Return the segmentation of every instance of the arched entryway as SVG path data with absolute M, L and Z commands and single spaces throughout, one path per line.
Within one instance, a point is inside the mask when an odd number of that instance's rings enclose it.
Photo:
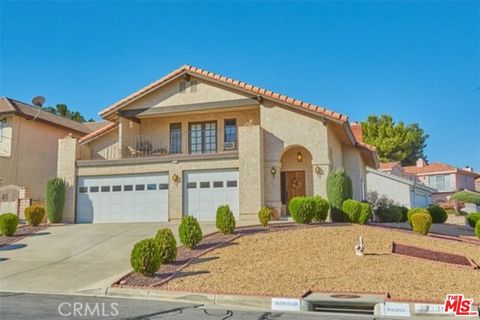
M 309 195 L 313 195 L 312 157 L 310 152 L 305 148 L 301 146 L 290 146 L 283 151 L 281 158 L 281 197 L 282 205 L 285 205 L 285 213 L 289 215 L 288 208 L 288 203 L 293 197 Z

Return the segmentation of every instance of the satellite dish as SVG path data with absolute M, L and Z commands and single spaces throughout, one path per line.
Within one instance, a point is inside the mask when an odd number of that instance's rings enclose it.
M 41 96 L 37 96 L 32 99 L 32 104 L 38 107 L 42 107 L 45 102 L 45 97 Z

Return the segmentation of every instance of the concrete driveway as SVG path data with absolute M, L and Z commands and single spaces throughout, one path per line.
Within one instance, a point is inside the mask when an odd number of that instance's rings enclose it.
M 20 241 L 8 246 L 0 247 L 0 290 L 7 291 L 66 293 L 88 291 L 108 287 L 111 283 L 130 271 L 130 253 L 134 243 L 145 238 L 153 237 L 159 228 L 168 226 L 172 229 L 178 241 L 178 223 L 136 223 L 108 224 L 82 224 L 50 227 Z M 201 224 L 204 235 L 215 231 L 214 222 Z

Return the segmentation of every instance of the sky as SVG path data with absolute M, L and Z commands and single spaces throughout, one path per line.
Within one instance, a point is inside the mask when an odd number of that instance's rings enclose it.
M 444 162 L 460 167 L 468 165 L 480 172 L 480 1 L 435 2 L 400 1 L 380 2 L 183 2 L 46 1 L 25 2 L 1 0 L 0 5 L 0 95 L 28 102 L 35 96 L 42 95 L 47 99 L 46 105 L 66 104 L 89 118 L 100 119 L 97 112 L 186 63 L 335 110 L 348 115 L 351 121 L 363 121 L 371 114 L 391 114 L 396 121 L 419 124 L 430 135 L 425 152 L 430 162 Z

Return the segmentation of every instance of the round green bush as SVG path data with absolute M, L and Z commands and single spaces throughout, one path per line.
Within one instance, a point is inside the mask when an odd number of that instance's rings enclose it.
M 468 224 L 473 228 L 475 228 L 478 221 L 480 221 L 480 212 L 473 212 L 469 214 L 468 213 L 467 220 Z
M 478 238 L 480 239 L 480 220 L 478 221 L 477 221 L 475 229 L 475 233 Z
M 300 205 L 304 197 L 295 197 L 291 199 L 288 204 L 288 210 L 290 214 L 291 216 L 292 214 L 292 212 L 298 212 Z
M 161 259 L 159 250 L 157 242 L 153 239 L 145 239 L 135 244 L 131 254 L 130 262 L 133 270 L 138 273 L 149 276 L 153 275 L 154 273 L 158 271 L 161 265 Z
M 273 220 L 272 219 L 272 211 L 270 208 L 264 207 L 259 211 L 258 216 L 258 218 L 261 225 L 265 227 L 268 225 L 269 221 Z
M 324 222 L 327 219 L 328 213 L 330 206 L 328 200 L 324 199 L 319 196 L 317 196 L 312 197 L 312 198 L 315 203 L 315 209 L 312 221 Z
M 353 223 L 358 223 L 359 221 L 361 210 L 360 202 L 355 200 L 350 199 L 345 201 L 344 201 L 342 205 L 342 211 L 345 215 L 345 221 Z
M 432 222 L 435 223 L 443 223 L 447 220 L 448 216 L 448 215 L 445 209 L 437 205 L 431 205 L 427 207 L 427 209 L 429 213 L 432 217 Z
M 413 215 L 414 214 L 419 213 L 423 213 L 430 214 L 428 210 L 424 208 L 411 208 L 410 210 L 409 208 L 407 215 L 407 219 L 411 226 L 411 218 Z
M 369 203 L 361 202 L 360 203 L 360 213 L 359 222 L 360 224 L 364 224 L 368 223 L 368 222 L 372 216 L 372 207 Z
M 3 235 L 8 236 L 12 236 L 16 233 L 17 227 L 19 223 L 19 218 L 13 213 L 5 213 L 0 215 L 0 234 Z
M 295 222 L 303 224 L 307 224 L 311 222 L 314 216 L 316 208 L 316 204 L 315 200 L 311 197 L 300 197 L 300 200 L 296 200 L 296 205 L 290 209 L 290 213 L 292 217 Z
M 45 216 L 45 210 L 43 207 L 37 206 L 30 206 L 26 208 L 25 207 L 24 214 L 26 219 L 29 225 L 36 226 L 38 226 L 43 220 Z
M 172 231 L 168 228 L 159 229 L 155 237 L 155 241 L 157 242 L 160 258 L 161 264 L 169 264 L 175 261 L 177 254 L 177 244 L 174 236 Z
M 419 212 L 421 213 L 416 213 L 411 216 L 412 228 L 413 231 L 421 234 L 426 235 L 429 231 L 432 224 L 432 217 L 427 213 L 423 213 Z
M 376 210 L 376 214 L 379 219 L 380 222 L 401 222 L 402 218 L 402 212 L 400 208 L 396 206 L 392 206 L 392 207 L 383 208 L 379 208 Z
M 46 211 L 49 221 L 53 223 L 57 223 L 61 222 L 63 213 L 63 208 L 65 200 L 65 186 L 63 180 L 59 178 L 54 178 L 48 181 L 46 189 L 46 194 L 45 207 Z
M 218 207 L 216 214 L 216 226 L 219 231 L 224 234 L 231 234 L 234 232 L 236 224 L 235 218 L 233 214 L 228 205 L 225 205 Z
M 192 249 L 203 239 L 202 231 L 198 222 L 196 218 L 192 216 L 184 216 L 179 227 L 179 237 L 182 244 L 191 249 Z

